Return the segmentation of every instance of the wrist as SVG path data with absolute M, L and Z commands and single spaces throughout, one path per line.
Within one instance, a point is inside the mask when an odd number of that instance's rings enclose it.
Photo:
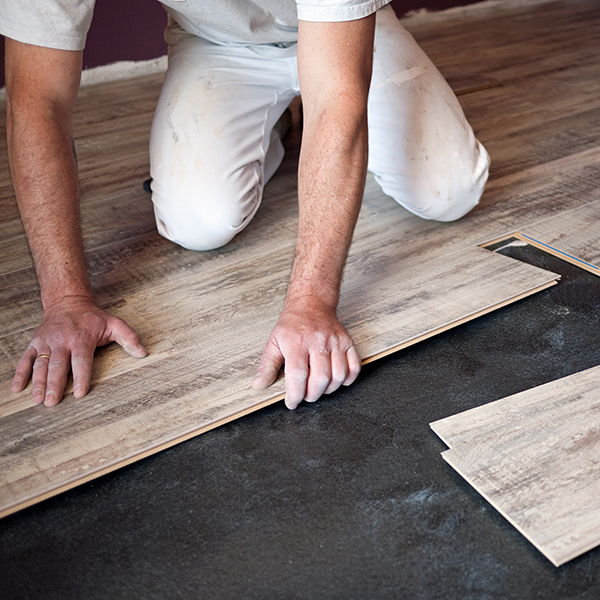
M 329 312 L 335 313 L 337 309 L 338 299 L 339 293 L 327 293 L 323 290 L 295 290 L 291 286 L 286 297 L 285 308 L 295 310 L 306 311 L 316 309 L 323 310 Z
M 339 266 L 339 260 L 331 261 L 331 257 L 321 257 L 317 260 L 306 258 L 297 252 L 291 274 L 286 297 L 286 304 L 301 304 L 305 303 L 327 307 L 335 311 L 339 300 L 339 293 L 341 282 L 341 273 L 344 266 Z
M 83 304 L 95 304 L 95 301 L 87 271 L 83 268 L 73 269 L 69 272 L 62 273 L 56 272 L 48 272 L 48 269 L 40 269 L 40 274 L 39 278 L 41 291 L 41 300 L 44 311 L 52 310 L 56 306 L 61 306 Z
M 44 313 L 48 314 L 60 311 L 70 310 L 91 307 L 95 307 L 96 305 L 93 295 L 90 293 L 68 294 L 64 294 L 60 296 L 56 296 L 49 298 L 43 298 L 42 301 Z

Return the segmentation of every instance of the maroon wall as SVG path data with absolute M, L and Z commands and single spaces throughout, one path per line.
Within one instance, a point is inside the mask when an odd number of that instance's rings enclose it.
M 150 2 L 146 0 L 97 0 L 94 15 L 84 53 L 84 68 L 89 68 L 122 60 L 144 60 L 158 57 L 166 53 L 166 45 L 163 39 L 163 32 L 166 22 L 166 14 L 159 2 Z M 0 42 L 0 88 L 4 83 L 4 44 Z
M 143 60 L 157 57 L 166 53 L 166 45 L 163 39 L 163 31 L 166 24 L 166 14 L 159 2 L 144 0 L 97 0 L 93 18 L 84 53 L 84 68 L 88 68 L 112 63 L 121 60 Z
M 150 2 L 146 0 L 98 0 L 84 55 L 84 67 L 87 68 L 107 64 L 121 60 L 141 60 L 159 57 L 167 51 L 162 35 L 166 19 L 165 13 L 159 2 Z M 432 10 L 441 10 L 451 7 L 472 4 L 480 0 L 392 0 L 392 5 L 400 16 L 413 9 L 426 8 Z M 0 86 L 4 85 L 4 46 L 0 43 Z

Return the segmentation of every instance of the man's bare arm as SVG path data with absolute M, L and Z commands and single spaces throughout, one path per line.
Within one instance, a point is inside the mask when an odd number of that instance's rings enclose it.
M 343 270 L 363 195 L 368 155 L 367 100 L 371 74 L 375 15 L 363 19 L 340 23 L 299 23 L 298 65 L 304 112 L 304 127 L 299 169 L 299 227 L 295 257 L 285 307 L 265 348 L 253 386 L 257 388 L 267 387 L 274 381 L 281 366 L 285 361 L 286 405 L 293 409 L 303 400 L 312 401 L 354 381 L 360 370 L 360 358 L 350 337 L 337 318 L 336 313 Z
M 12 387 L 13 391 L 22 391 L 32 375 L 34 401 L 51 405 L 58 403 L 63 395 L 69 371 L 73 371 L 75 396 L 80 397 L 89 391 L 93 354 L 96 347 L 116 340 L 134 357 L 146 354 L 137 335 L 121 320 L 104 313 L 95 305 L 86 266 L 80 227 L 77 167 L 71 128 L 71 117 L 78 90 L 81 71 L 81 53 L 42 48 L 6 39 L 7 128 L 9 160 L 15 193 L 40 283 L 44 318 L 17 367 Z

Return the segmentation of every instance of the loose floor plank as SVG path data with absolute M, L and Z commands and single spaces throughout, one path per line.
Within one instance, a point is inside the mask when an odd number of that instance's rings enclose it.
M 600 483 L 596 474 L 600 457 L 600 439 L 597 416 L 600 406 L 600 366 L 433 423 L 431 427 L 450 448 L 441 454 L 445 460 L 536 546 L 554 565 L 559 566 L 600 544 Z
M 179 289 L 166 288 L 132 298 L 126 304 L 129 319 L 135 327 L 142 323 L 165 339 L 164 354 L 133 369 L 102 363 L 105 373 L 90 395 L 81 401 L 68 398 L 50 410 L 21 401 L 10 400 L 7 384 L 0 388 L 0 471 L 4 474 L 0 490 L 0 517 L 164 448 L 281 399 L 282 383 L 259 393 L 249 388 L 263 344 L 275 322 L 284 298 L 289 260 L 282 260 L 282 267 L 259 260 L 245 269 L 195 281 L 183 280 Z M 367 285 L 356 285 L 345 294 L 339 314 L 366 360 L 425 338 L 440 330 L 555 283 L 556 275 L 476 247 L 434 262 L 425 273 L 419 266 Z

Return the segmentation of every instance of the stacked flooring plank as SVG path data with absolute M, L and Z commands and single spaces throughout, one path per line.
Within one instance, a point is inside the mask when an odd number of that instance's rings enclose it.
M 297 223 L 296 161 L 300 135 L 297 116 L 283 166 L 267 187 L 261 209 L 250 226 L 223 249 L 198 254 L 176 246 L 156 234 L 151 201 L 140 185 L 148 173 L 147 145 L 152 114 L 162 81 L 156 76 L 86 88 L 80 94 L 74 124 L 82 184 L 82 216 L 87 255 L 97 302 L 138 329 L 151 354 L 144 361 L 128 357 L 116 346 L 98 350 L 93 389 L 87 397 L 77 401 L 70 395 L 54 409 L 31 405 L 30 390 L 14 396 L 10 391 L 11 374 L 41 315 L 38 287 L 18 216 L 5 161 L 0 166 L 0 302 L 3 308 L 0 319 L 0 464 L 0 515 L 7 514 L 264 406 L 282 398 L 282 382 L 261 393 L 249 389 L 260 353 L 284 300 Z M 481 10 L 463 16 L 406 23 L 449 80 L 480 91 L 461 95 L 462 106 L 493 159 L 492 177 L 480 207 L 458 223 L 443 224 L 422 220 L 400 209 L 370 178 L 346 270 L 339 313 L 367 362 L 553 284 L 556 276 L 476 247 L 490 239 L 542 224 L 598 200 L 600 147 L 586 123 L 600 115 L 600 78 L 596 77 L 600 27 L 596 2 L 579 0 L 530 7 Z M 482 85 L 490 79 L 502 85 Z
M 600 409 L 600 367 L 596 367 L 498 401 L 432 423 L 431 427 L 450 448 L 442 454 L 443 458 L 516 527 L 557 567 L 600 544 L 600 485 L 597 474 L 600 461 L 600 428 L 597 416 Z

